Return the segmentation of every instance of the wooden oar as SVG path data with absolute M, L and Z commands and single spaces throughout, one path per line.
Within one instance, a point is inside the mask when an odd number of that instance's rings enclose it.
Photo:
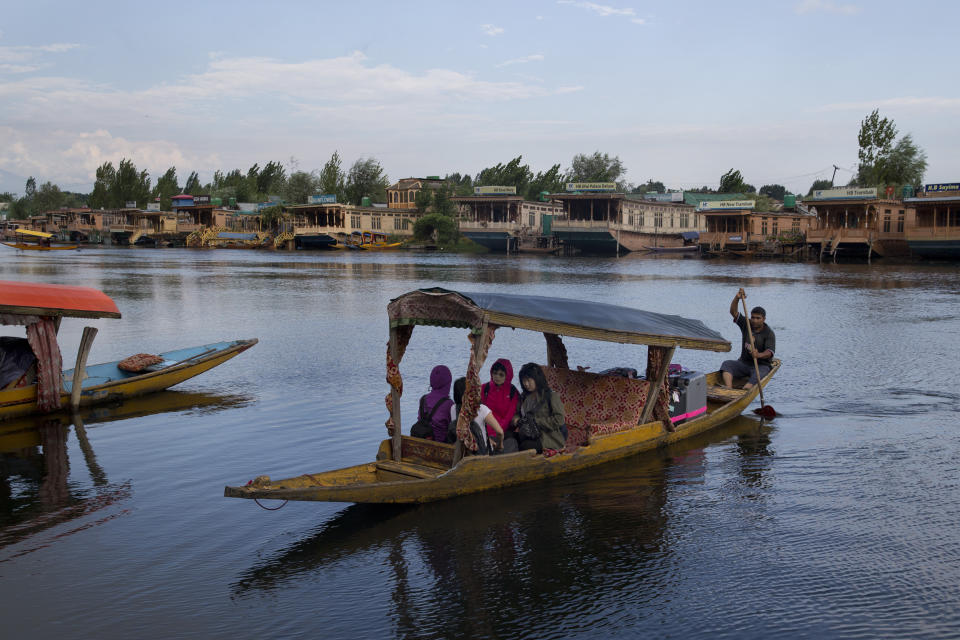
M 759 391 L 761 406 L 760 408 L 754 409 L 754 413 L 765 418 L 772 418 L 776 416 L 776 412 L 772 406 L 766 404 L 764 399 L 763 390 L 755 346 L 752 327 L 750 323 L 750 317 L 747 312 L 747 308 L 745 298 L 741 298 L 742 306 L 751 348 L 751 353 L 757 378 L 757 384 Z

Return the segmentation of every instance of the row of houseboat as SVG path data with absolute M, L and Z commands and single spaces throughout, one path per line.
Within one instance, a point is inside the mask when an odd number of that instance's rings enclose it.
M 815 191 L 801 202 L 791 195 L 777 211 L 757 211 L 751 195 L 680 192 L 661 194 L 628 194 L 617 191 L 613 183 L 569 183 L 562 193 L 544 193 L 534 202 L 516 194 L 513 187 L 476 187 L 474 195 L 454 197 L 460 232 L 475 242 L 497 252 L 620 254 L 638 251 L 669 252 L 697 252 L 707 255 L 774 256 L 820 259 L 912 256 L 949 259 L 960 257 L 960 184 L 931 184 L 915 195 L 909 187 L 896 195 L 889 189 L 881 196 L 875 188 L 838 188 Z M 356 246 L 394 246 L 385 239 L 412 239 L 414 224 L 424 213 L 414 207 L 418 191 L 442 186 L 440 178 L 412 178 L 399 181 L 388 190 L 388 203 L 359 206 L 337 202 L 333 196 L 314 195 L 307 204 L 288 205 L 272 203 L 226 207 L 206 196 L 177 196 L 170 212 L 129 208 L 111 210 L 67 209 L 51 211 L 24 221 L 8 221 L 6 234 L 14 226 L 51 233 L 63 241 L 157 246 L 262 247 L 289 249 L 329 249 Z M 262 213 L 269 206 L 281 206 L 282 215 Z

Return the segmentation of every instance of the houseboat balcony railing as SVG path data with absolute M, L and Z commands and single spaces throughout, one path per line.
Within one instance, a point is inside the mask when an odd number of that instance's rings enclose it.
M 293 232 L 296 235 L 332 234 L 343 234 L 348 232 L 344 227 L 326 225 L 322 226 L 294 225 Z
M 518 230 L 525 225 L 518 221 L 502 222 L 495 222 L 479 221 L 461 220 L 459 226 L 461 230 L 474 231 L 485 231 L 498 230 L 511 231 Z
M 877 237 L 877 233 L 874 229 L 864 228 L 857 228 L 830 227 L 807 230 L 807 242 L 821 242 L 831 238 L 835 241 L 852 242 L 866 242 Z
M 956 226 L 950 227 L 917 227 L 906 229 L 905 236 L 907 241 L 940 240 L 960 240 L 960 227 Z
M 552 225 L 554 229 L 582 229 L 586 228 L 597 229 L 606 229 L 613 228 L 616 223 L 608 220 L 554 220 Z
M 720 244 L 733 243 L 762 242 L 764 237 L 759 234 L 735 232 L 707 232 L 701 231 L 699 234 L 699 243 L 703 244 L 707 244 L 722 243 Z

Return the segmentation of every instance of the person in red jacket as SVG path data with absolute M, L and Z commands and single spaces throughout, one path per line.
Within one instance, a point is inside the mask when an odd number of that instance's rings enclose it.
M 481 403 L 489 408 L 498 424 L 502 426 L 504 433 L 503 452 L 517 451 L 517 441 L 515 435 L 513 418 L 516 414 L 520 398 L 520 393 L 512 383 L 513 377 L 512 363 L 508 359 L 500 358 L 490 368 L 491 380 L 481 386 Z M 495 435 L 488 425 L 487 429 L 489 437 Z

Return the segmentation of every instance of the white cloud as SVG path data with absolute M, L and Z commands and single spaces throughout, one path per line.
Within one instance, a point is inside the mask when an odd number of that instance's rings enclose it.
M 122 158 L 129 158 L 141 169 L 147 169 L 153 176 L 171 166 L 185 167 L 196 166 L 209 158 L 202 158 L 184 151 L 177 143 L 161 139 L 135 140 L 114 136 L 106 129 L 77 132 L 61 130 L 47 130 L 43 136 L 34 136 L 20 129 L 1 127 L 0 135 L 8 141 L 0 151 L 0 167 L 7 167 L 18 174 L 35 176 L 38 182 L 51 180 L 58 184 L 79 187 L 92 184 L 97 166 L 109 161 L 115 164 Z
M 960 98 L 951 98 L 931 96 L 925 97 L 904 96 L 877 100 L 826 104 L 815 110 L 821 112 L 844 111 L 869 111 L 880 108 L 899 108 L 917 111 L 942 110 L 948 110 L 960 108 Z
M 635 9 L 629 7 L 623 8 L 618 8 L 607 5 L 577 0 L 557 0 L 557 4 L 568 5 L 581 8 L 596 14 L 602 17 L 607 17 L 611 16 L 627 18 L 633 23 L 641 25 L 646 24 L 646 20 L 638 17 Z
M 290 153 L 309 158 L 320 139 L 346 153 L 352 147 L 381 148 L 385 136 L 392 140 L 453 138 L 472 126 L 477 131 L 508 126 L 502 115 L 492 115 L 499 106 L 576 92 L 580 88 L 551 86 L 539 80 L 488 80 L 471 73 L 439 68 L 413 72 L 388 64 L 374 64 L 359 52 L 340 57 L 289 62 L 268 58 L 209 58 L 203 71 L 166 84 L 133 90 L 74 77 L 23 75 L 14 80 L 0 80 L 0 169 L 66 184 L 87 183 L 100 163 L 129 157 L 152 174 L 173 165 L 183 168 L 218 167 L 207 160 L 215 151 L 229 155 L 227 162 L 234 166 L 259 157 L 283 157 Z M 543 59 L 542 54 L 533 54 L 526 61 Z
M 43 54 L 52 53 L 63 53 L 78 47 L 80 45 L 68 43 L 55 43 L 55 44 L 32 46 L 0 46 L 0 72 L 20 74 L 34 72 L 47 65 L 42 62 Z
M 503 34 L 505 30 L 501 27 L 496 26 L 492 24 L 484 24 L 480 26 L 480 29 L 485 35 L 493 37 Z
M 542 61 L 546 58 L 541 54 L 533 54 L 524 57 L 508 60 L 496 65 L 496 67 L 503 67 L 537 61 Z
M 816 12 L 821 12 L 845 15 L 853 15 L 859 13 L 861 8 L 852 4 L 838 4 L 829 0 L 803 0 L 794 7 L 797 14 L 804 14 Z

